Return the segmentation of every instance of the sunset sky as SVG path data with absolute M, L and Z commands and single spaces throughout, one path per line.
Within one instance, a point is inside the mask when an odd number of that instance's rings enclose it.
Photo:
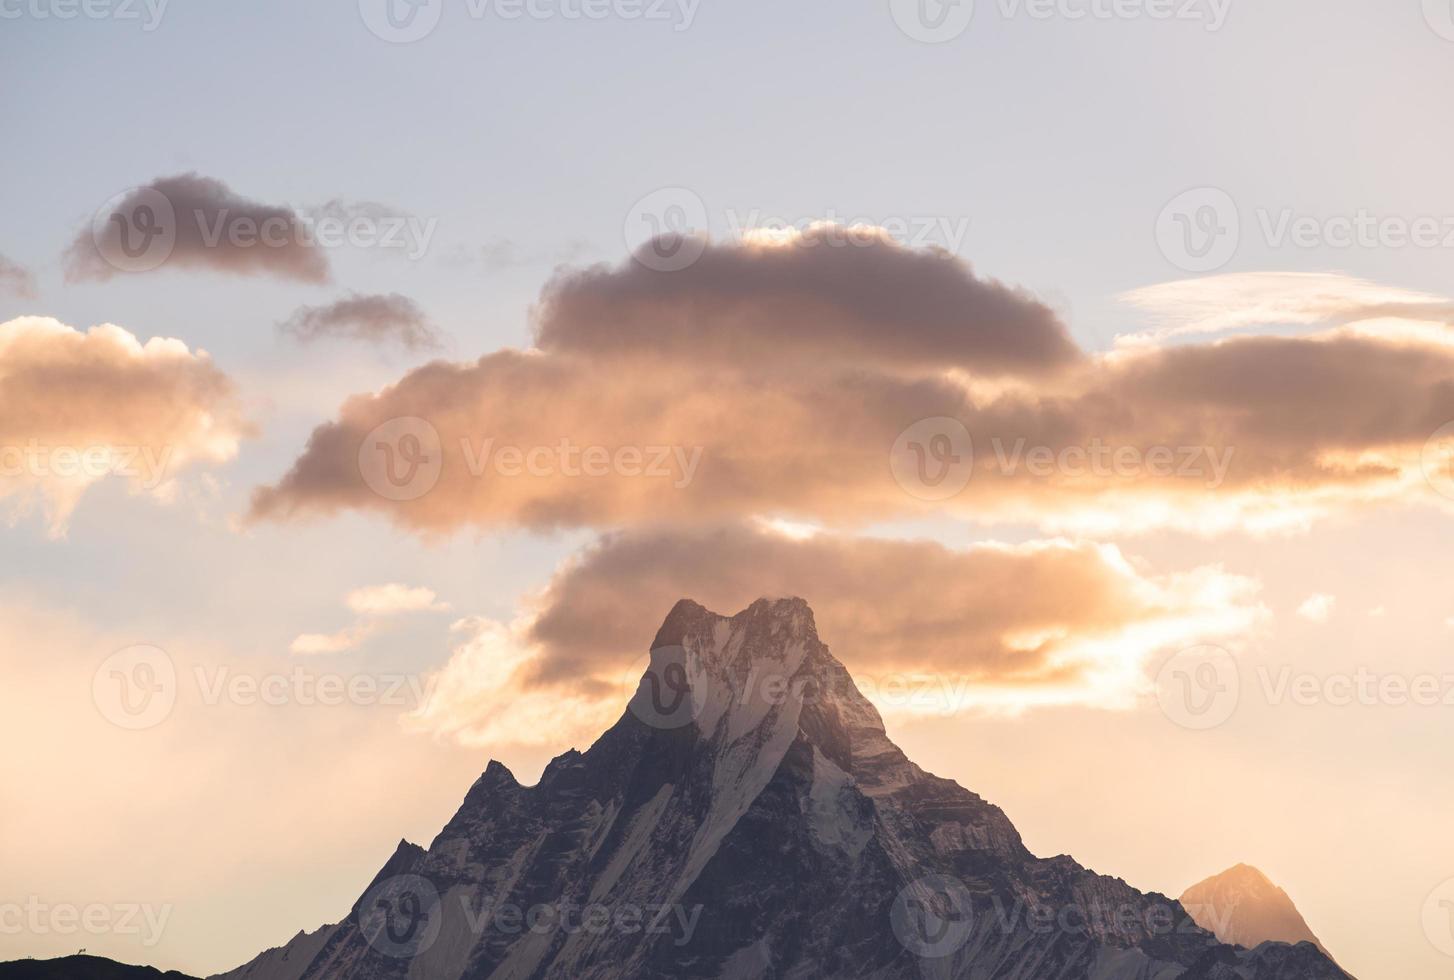
M 426 2 L 418 39 L 390 36 L 373 1 L 146 4 L 63 20 L 48 0 L 0 5 L 0 130 L 7 134 L 0 247 L 0 849 L 0 959 L 90 952 L 206 976 L 343 915 L 401 837 L 427 844 L 491 757 L 531 782 L 551 756 L 588 743 L 619 716 L 663 616 L 684 595 L 729 615 L 761 595 L 800 594 L 909 757 L 1003 807 L 1031 847 L 1168 895 L 1242 861 L 1288 891 L 1329 952 L 1354 976 L 1434 980 L 1454 967 L 1454 786 L 1447 757 L 1454 725 L 1454 144 L 1454 9 L 1433 0 L 1184 0 L 1164 5 L 983 0 L 950 37 L 914 20 L 913 4 L 655 3 L 583 18 L 578 0 L 543 2 L 515 19 L 464 0 Z M 17 929 L 6 908 L 147 909 L 156 929 Z M 162 252 L 136 252 L 139 217 L 171 210 Z

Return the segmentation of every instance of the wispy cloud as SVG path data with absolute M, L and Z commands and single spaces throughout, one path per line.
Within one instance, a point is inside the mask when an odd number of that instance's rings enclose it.
M 349 339 L 375 344 L 394 343 L 411 350 L 439 349 L 442 345 L 441 336 L 417 303 L 398 293 L 367 295 L 353 293 L 326 306 L 303 306 L 278 326 L 282 332 L 306 343 L 328 338 Z
M 302 655 L 331 654 L 354 650 L 381 630 L 389 618 L 416 613 L 449 611 L 450 605 L 439 600 L 435 592 L 427 588 L 396 583 L 354 589 L 345 598 L 345 606 L 360 618 L 355 624 L 332 633 L 307 633 L 296 637 L 289 648 L 292 653 Z
M 8 292 L 22 299 L 33 299 L 36 295 L 36 286 L 34 276 L 26 269 L 0 254 L 0 293 Z
M 1454 303 L 1437 295 L 1378 284 L 1368 280 L 1336 273 L 1248 272 L 1178 280 L 1121 293 L 1118 299 L 1149 314 L 1157 326 L 1151 330 L 1117 337 L 1117 346 L 1132 347 L 1158 344 L 1174 338 L 1219 333 L 1254 327 L 1294 326 L 1302 327 L 1387 316 L 1418 318 L 1433 316 L 1446 319 L 1454 315 Z
M 413 587 L 397 583 L 356 589 L 347 596 L 346 603 L 351 610 L 361 615 L 383 616 L 415 612 L 436 612 L 450 610 L 449 604 L 439 601 L 434 591 L 424 587 Z

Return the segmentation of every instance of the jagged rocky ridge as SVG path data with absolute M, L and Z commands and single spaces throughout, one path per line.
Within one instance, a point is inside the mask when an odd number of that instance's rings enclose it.
M 1225 945 L 1194 924 L 1177 902 L 1088 871 L 1066 856 L 1043 859 L 1032 856 L 1003 812 L 955 783 L 920 770 L 887 737 L 879 715 L 817 635 L 810 608 L 799 599 L 761 600 L 729 619 L 684 599 L 670 612 L 653 645 L 652 662 L 621 720 L 584 753 L 573 750 L 552 761 L 536 786 L 522 787 L 504 766 L 492 761 L 428 851 L 403 842 L 343 921 L 293 941 L 224 976 L 231 980 L 555 978 L 904 978 L 986 980 L 1319 980 L 1346 976 L 1311 944 L 1265 944 L 1252 951 Z

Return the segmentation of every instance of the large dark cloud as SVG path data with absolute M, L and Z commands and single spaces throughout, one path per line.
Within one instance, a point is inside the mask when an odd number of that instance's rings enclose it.
M 767 370 L 786 364 L 833 362 L 917 371 L 960 367 L 978 373 L 1042 374 L 1075 362 L 1082 356 L 1053 311 L 1027 294 L 992 280 L 978 279 L 964 262 L 941 250 L 911 250 L 879 235 L 834 234 L 832 228 L 815 228 L 780 245 L 709 244 L 692 264 L 675 271 L 658 271 L 636 261 L 561 274 L 546 287 L 537 315 L 537 345 L 548 352 L 571 350 L 598 356 L 653 357 L 690 361 L 724 361 Z
M 411 299 L 397 293 L 368 295 L 353 293 L 327 306 L 303 306 L 279 326 L 281 330 L 303 342 L 310 342 L 325 338 L 346 338 L 376 344 L 396 343 L 410 350 L 437 349 L 441 346 L 439 334 L 420 307 Z
M 68 281 L 105 281 L 122 271 L 148 271 L 158 268 L 202 268 L 244 276 L 267 275 L 313 283 L 327 282 L 330 275 L 328 260 L 300 215 L 287 206 L 265 204 L 239 195 L 220 180 L 189 173 L 159 179 L 132 190 L 104 207 L 91 224 L 79 231 L 66 253 Z

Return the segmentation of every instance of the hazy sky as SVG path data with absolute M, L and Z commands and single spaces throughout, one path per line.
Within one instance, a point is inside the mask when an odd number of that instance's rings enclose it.
M 71 931 L 0 915 L 0 958 L 89 951 L 207 975 L 342 915 L 402 836 L 427 844 L 491 757 L 525 777 L 615 719 L 629 672 L 677 594 L 724 606 L 780 589 L 804 592 L 833 651 L 877 693 L 893 735 L 914 760 L 1002 805 L 1032 847 L 1169 894 L 1240 861 L 1256 865 L 1288 891 L 1331 953 L 1355 976 L 1447 977 L 1454 924 L 1428 912 L 1454 896 L 1447 747 L 1454 728 L 1454 575 L 1447 560 L 1454 485 L 1434 434 L 1454 418 L 1452 321 L 1454 9 L 1441 0 L 980 1 L 967 5 L 536 0 L 531 7 L 435 0 L 414 15 L 420 39 L 400 44 L 374 1 L 93 4 L 73 19 L 60 0 L 0 0 L 0 203 L 0 660 L 0 908 L 144 908 L 159 926 Z M 666 476 L 549 474 L 464 474 L 455 438 L 534 446 L 670 448 Z M 381 497 L 356 452 L 388 419 L 429 417 L 446 447 L 444 476 L 416 500 Z M 179 203 L 176 243 L 158 268 L 119 270 L 111 222 L 149 193 Z M 174 668 L 166 716 L 119 726 L 112 679 L 164 661 Z M 193 213 L 290 217 L 286 246 L 210 244 L 186 224 Z M 1085 459 L 1007 473 L 995 450 L 1026 446 L 1132 448 L 1127 472 L 1093 473 Z M 914 484 L 912 445 L 931 455 L 972 433 L 974 476 L 958 494 Z M 676 269 L 628 258 L 657 229 L 709 230 Z M 102 447 L 132 470 L 93 480 L 58 472 L 57 448 Z M 297 229 L 337 216 L 357 223 L 347 244 L 298 244 Z M 1198 453 L 1193 475 L 1147 472 L 1151 447 Z M 1241 691 L 1211 707 L 1177 698 L 1186 677 Z M 365 679 L 337 704 L 318 703 L 323 679 Z M 812 221 L 880 226 L 842 243 Z M 891 680 L 928 692 L 907 705 Z

